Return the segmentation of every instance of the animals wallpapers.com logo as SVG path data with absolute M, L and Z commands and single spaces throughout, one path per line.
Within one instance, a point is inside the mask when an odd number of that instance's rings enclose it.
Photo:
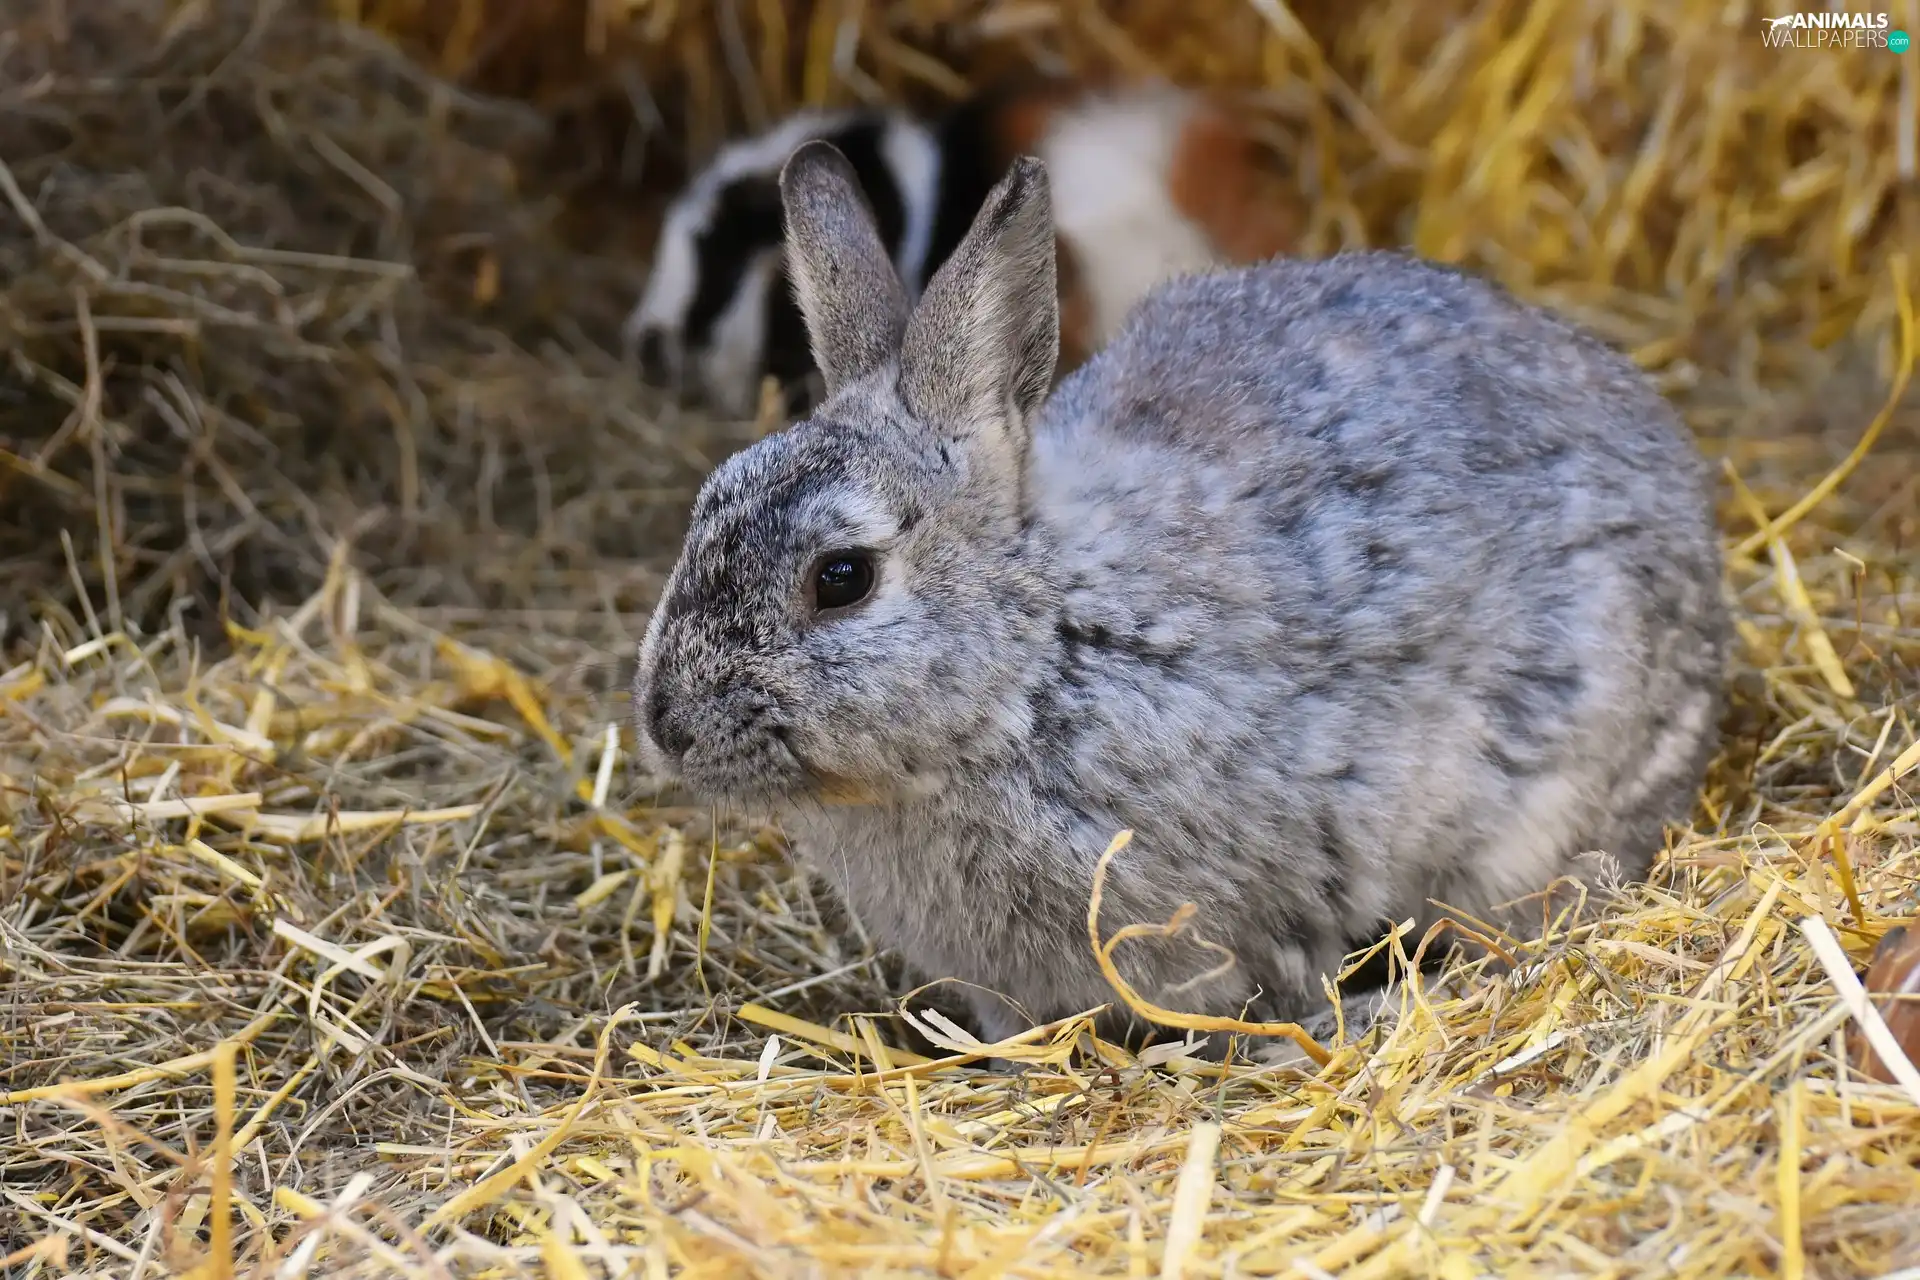
M 1897 54 L 1905 53 L 1910 48 L 1910 37 L 1905 31 L 1891 29 L 1889 14 L 1882 12 L 1820 12 L 1816 13 L 1797 13 L 1762 19 L 1762 37 L 1768 46 L 1816 49 L 1888 49 Z

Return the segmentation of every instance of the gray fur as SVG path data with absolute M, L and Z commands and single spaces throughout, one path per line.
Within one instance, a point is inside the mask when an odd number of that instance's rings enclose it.
M 816 139 L 798 146 L 782 168 L 779 183 L 785 214 L 788 268 L 797 302 L 809 330 L 814 358 L 830 398 L 841 386 L 894 359 L 900 348 L 909 308 L 908 296 L 881 238 L 869 204 L 852 166 L 832 144 Z
M 900 351 L 899 398 L 917 421 L 939 425 L 944 432 L 978 434 L 970 444 L 975 455 L 992 458 L 995 477 L 1017 489 L 1029 443 L 1027 431 L 1051 384 L 1060 349 L 1060 321 L 1050 189 L 1044 166 L 1037 160 L 1019 159 L 985 201 L 967 237 L 934 276 L 907 325 Z
M 1002 477 L 987 452 L 1021 433 L 1017 393 L 1002 403 L 999 433 L 918 413 L 893 360 L 843 384 L 815 415 L 727 460 L 702 488 L 684 549 L 642 643 L 635 693 L 643 756 L 654 770 L 716 800 L 772 809 L 875 935 L 931 977 L 953 976 L 1008 996 L 974 1000 L 985 1035 L 1117 1000 L 1092 960 L 1084 922 L 1095 861 L 1117 830 L 1136 832 L 1108 878 L 1102 933 L 1198 907 L 1189 932 L 1230 948 L 1238 962 L 1195 983 L 1220 957 L 1187 941 L 1124 943 L 1117 963 L 1148 998 L 1182 1009 L 1290 1020 L 1324 1013 L 1320 979 L 1395 920 L 1436 916 L 1429 899 L 1524 932 L 1541 907 L 1498 908 L 1568 875 L 1595 880 L 1586 851 L 1605 850 L 1625 878 L 1643 876 L 1669 822 L 1684 822 L 1717 739 L 1727 621 L 1705 467 L 1678 417 L 1634 365 L 1596 340 L 1480 279 L 1392 252 L 1359 252 L 1189 276 L 1150 293 L 1108 349 L 1066 379 L 1034 419 L 1018 477 Z M 928 351 L 1017 352 L 1010 388 L 1039 373 L 1047 344 L 1008 343 L 992 307 L 940 307 L 929 297 L 911 326 Z M 803 588 L 816 555 L 856 545 L 878 553 L 879 583 L 868 602 L 829 619 L 808 616 Z M 1008 198 L 1010 176 L 955 259 L 1032 251 L 1027 237 L 999 243 L 991 211 Z M 841 300 L 835 321 L 888 314 L 884 296 Z

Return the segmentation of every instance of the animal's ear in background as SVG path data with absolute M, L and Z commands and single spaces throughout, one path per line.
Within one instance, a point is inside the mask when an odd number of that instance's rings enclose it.
M 909 307 L 907 295 L 879 232 L 875 216 L 850 163 L 833 144 L 813 140 L 798 147 L 780 171 L 779 188 L 785 216 L 788 273 L 828 395 L 891 360 L 899 353 Z
M 1031 419 L 1048 394 L 1059 355 L 1060 333 L 1055 237 L 1049 179 L 1042 161 L 1022 156 L 984 201 L 966 237 L 933 277 L 908 324 L 901 355 L 901 392 L 909 407 L 923 420 L 984 452 L 994 469 L 1009 477 L 1020 473 Z

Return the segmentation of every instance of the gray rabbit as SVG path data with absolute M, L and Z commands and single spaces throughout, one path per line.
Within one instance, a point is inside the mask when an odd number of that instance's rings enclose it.
M 1148 293 L 1105 350 L 1047 394 L 1059 346 L 1049 181 L 1041 162 L 1022 158 L 986 199 L 965 239 L 911 306 L 849 165 L 829 143 L 795 150 L 780 176 L 793 282 L 829 396 L 813 416 L 735 455 L 709 477 L 641 648 L 634 700 L 643 762 L 714 800 L 772 810 L 876 937 L 930 978 L 960 978 L 986 1038 L 1118 1000 L 1091 954 L 1085 918 L 1096 860 L 1120 829 L 1136 832 L 1106 881 L 1101 934 L 1197 908 L 1181 935 L 1121 944 L 1115 962 L 1143 996 L 1181 1010 L 1325 1024 L 1322 977 L 1396 921 L 1451 909 L 1517 928 L 1540 906 L 1502 907 L 1570 876 L 1591 884 L 1585 853 L 1604 850 L 1625 879 L 1644 875 L 1670 821 L 1685 821 L 1716 743 L 1727 623 L 1704 465 L 1675 412 L 1627 359 L 1483 280 L 1394 252 L 1357 252 L 1184 276 Z M 1130 1038 L 1142 1029 L 1121 1011 L 1104 1030 Z

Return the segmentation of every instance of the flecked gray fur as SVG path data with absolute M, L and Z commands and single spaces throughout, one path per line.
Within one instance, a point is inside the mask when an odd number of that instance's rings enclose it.
M 1101 931 L 1198 909 L 1182 939 L 1124 943 L 1117 962 L 1143 995 L 1179 1009 L 1290 1020 L 1325 1015 L 1321 978 L 1394 921 L 1437 916 L 1429 900 L 1523 931 L 1541 905 L 1499 909 L 1566 876 L 1595 879 L 1588 851 L 1604 850 L 1623 879 L 1643 876 L 1669 822 L 1684 822 L 1717 740 L 1727 623 L 1705 467 L 1681 421 L 1638 369 L 1602 343 L 1481 279 L 1397 253 L 1373 251 L 1231 269 L 1164 284 L 1139 305 L 1112 345 L 1041 400 L 1058 346 L 1047 177 L 1037 161 L 1015 167 L 904 326 L 857 188 L 816 144 L 797 152 L 784 178 L 806 313 L 836 389 L 814 416 L 735 455 L 711 475 L 642 646 L 634 699 L 645 761 L 715 800 L 771 809 L 875 936 L 927 975 L 968 981 L 984 1035 L 1118 1001 L 1090 954 L 1085 918 L 1095 861 L 1117 830 L 1136 832 L 1109 875 Z M 876 551 L 879 583 L 866 603 L 830 619 L 809 616 L 804 580 L 820 554 L 848 546 Z

